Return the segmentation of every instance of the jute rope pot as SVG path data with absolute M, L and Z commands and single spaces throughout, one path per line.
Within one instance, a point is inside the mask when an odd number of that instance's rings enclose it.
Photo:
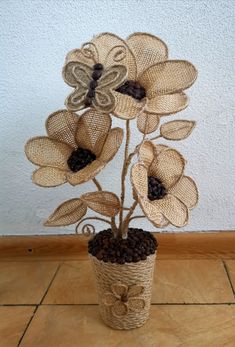
M 98 260 L 95 256 L 90 255 L 95 275 L 97 288 L 100 314 L 105 324 L 115 329 L 132 329 L 142 326 L 147 320 L 149 316 L 154 268 L 156 253 L 155 254 L 148 256 L 146 260 L 135 263 L 115 264 Z

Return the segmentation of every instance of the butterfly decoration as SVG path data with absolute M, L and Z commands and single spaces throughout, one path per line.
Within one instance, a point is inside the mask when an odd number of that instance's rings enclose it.
M 118 65 L 112 65 L 106 68 L 100 63 L 96 63 L 91 66 L 82 62 L 76 61 L 70 61 L 64 66 L 63 73 L 63 77 L 66 83 L 75 89 L 74 92 L 69 95 L 65 103 L 68 109 L 72 111 L 78 111 L 84 108 L 92 106 L 97 110 L 107 113 L 112 112 L 115 108 L 116 100 L 113 91 L 123 84 L 127 76 L 127 70 L 125 66 L 117 64 Z

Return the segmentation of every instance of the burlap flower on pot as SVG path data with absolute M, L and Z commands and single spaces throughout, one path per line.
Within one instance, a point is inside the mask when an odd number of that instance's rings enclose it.
M 118 150 L 122 142 L 123 136 L 123 131 L 120 127 L 111 129 L 111 116 L 99 113 L 91 109 L 79 117 L 74 113 L 64 110 L 57 111 L 49 116 L 46 122 L 46 128 L 48 136 L 35 137 L 31 139 L 26 143 L 25 150 L 26 155 L 29 160 L 40 167 L 33 173 L 32 178 L 33 182 L 44 187 L 52 187 L 60 185 L 66 182 L 75 185 L 83 183 L 94 178 L 100 171 L 114 156 Z
M 111 285 L 111 291 L 104 294 L 103 301 L 105 305 L 110 307 L 112 314 L 116 317 L 121 317 L 127 315 L 130 311 L 139 312 L 144 309 L 145 305 L 145 300 L 141 296 L 144 291 L 144 287 L 141 285 L 136 285 L 128 286 L 119 282 L 115 284 Z
M 182 60 L 168 60 L 168 49 L 165 43 L 158 38 L 148 33 L 134 33 L 127 38 L 126 43 L 132 51 L 135 57 L 137 68 L 136 75 L 128 75 L 128 79 L 118 90 L 121 94 L 117 97 L 118 101 L 117 106 L 114 112 L 116 116 L 122 117 L 124 114 L 128 115 L 128 109 L 132 110 L 128 118 L 133 118 L 138 114 L 137 124 L 140 131 L 144 133 L 150 133 L 156 130 L 159 123 L 159 115 L 167 115 L 178 112 L 188 106 L 188 100 L 183 91 L 191 86 L 194 82 L 197 76 L 197 72 L 195 68 L 190 62 Z M 144 112 L 136 112 L 140 103 L 146 101 Z
M 141 207 L 144 213 L 154 226 L 161 227 L 171 224 L 177 227 L 181 227 L 187 224 L 188 220 L 189 210 L 196 206 L 198 199 L 198 193 L 197 188 L 193 180 L 189 177 L 184 175 L 185 161 L 180 153 L 174 149 L 161 145 L 155 145 L 150 141 L 145 141 L 141 146 L 139 152 L 139 162 L 132 167 L 131 174 L 131 179 L 134 190 Z

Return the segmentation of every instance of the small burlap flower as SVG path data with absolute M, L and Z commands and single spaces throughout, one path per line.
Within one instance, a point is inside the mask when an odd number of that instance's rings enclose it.
M 46 122 L 46 128 L 48 136 L 34 137 L 27 142 L 25 148 L 25 152 L 28 159 L 34 164 L 41 166 L 32 175 L 33 182 L 42 187 L 53 187 L 68 182 L 73 185 L 80 184 L 94 178 L 99 172 L 114 156 L 118 150 L 122 142 L 123 136 L 123 130 L 120 128 L 111 128 L 112 121 L 109 115 L 99 113 L 92 108 L 79 117 L 75 113 L 64 110 L 57 111 L 49 116 Z
M 127 315 L 131 311 L 139 312 L 144 309 L 145 305 L 145 300 L 139 296 L 144 292 L 144 287 L 141 285 L 136 285 L 128 286 L 119 282 L 111 285 L 111 292 L 107 292 L 104 294 L 103 301 L 106 306 L 110 306 L 113 316 L 117 317 L 121 317 Z
M 119 117 L 128 119 L 133 118 L 138 115 L 138 127 L 140 131 L 148 133 L 155 130 L 159 122 L 159 116 L 163 115 L 167 115 L 178 112 L 188 106 L 188 100 L 183 91 L 191 86 L 194 82 L 197 76 L 197 72 L 194 66 L 187 61 L 181 60 L 168 60 L 168 49 L 165 43 L 157 37 L 147 33 L 134 33 L 127 38 L 126 43 L 133 53 L 136 61 L 137 70 L 135 75 L 129 73 L 129 66 L 127 66 L 128 72 L 128 81 L 118 89 L 122 93 L 116 96 L 118 102 L 113 114 Z M 144 112 L 136 112 L 140 107 L 140 103 L 145 103 Z M 155 124 L 152 125 L 145 124 L 149 122 Z M 146 131 L 143 130 L 146 126 Z
M 144 213 L 154 226 L 161 227 L 171 224 L 177 227 L 181 227 L 187 224 L 188 220 L 189 210 L 195 206 L 198 200 L 198 193 L 197 188 L 193 180 L 189 177 L 182 174 L 184 173 L 185 161 L 181 154 L 174 149 L 161 145 L 155 145 L 150 141 L 145 141 L 141 146 L 139 150 L 139 162 L 132 167 L 131 174 L 131 179 L 134 190 L 141 207 Z

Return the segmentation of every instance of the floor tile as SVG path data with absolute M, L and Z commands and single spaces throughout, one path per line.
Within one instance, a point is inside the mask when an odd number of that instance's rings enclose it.
M 234 325 L 235 313 L 235 305 L 213 305 L 209 306 L 197 305 L 168 305 L 152 306 L 150 320 L 141 328 L 128 331 L 119 331 L 108 328 L 100 319 L 97 306 L 62 305 L 60 306 L 41 306 L 38 310 L 22 341 L 21 347 L 43 347 L 47 346 L 54 347 L 127 347 L 206 347 L 210 346 L 217 347 L 234 347 L 235 333 Z
M 58 266 L 58 262 L 45 262 L 47 261 L 37 262 L 0 262 L 0 304 L 36 304 L 40 302 L 49 285 Z
M 231 260 L 227 260 L 225 261 L 228 271 L 231 282 L 233 287 L 234 293 L 235 295 L 235 259 Z
M 16 306 L 8 307 L 0 307 L 0 347 L 16 347 L 29 321 L 33 314 L 35 307 L 31 306 L 26 306 L 22 307 Z
M 152 303 L 234 303 L 234 298 L 229 281 L 226 274 L 223 264 L 220 260 L 157 260 L 154 277 L 154 282 L 152 298 Z
M 91 263 L 88 259 L 85 261 L 75 261 L 67 262 L 61 266 L 46 296 L 42 304 L 92 304 L 97 303 L 97 298 L 94 277 L 92 270 Z
M 221 261 L 213 260 L 157 260 L 155 269 L 153 290 L 152 303 L 223 303 L 234 302 L 233 294 L 225 271 Z M 89 304 L 97 303 L 95 284 L 91 265 L 89 260 L 85 261 L 76 261 L 66 262 L 60 269 L 43 303 L 52 304 Z

